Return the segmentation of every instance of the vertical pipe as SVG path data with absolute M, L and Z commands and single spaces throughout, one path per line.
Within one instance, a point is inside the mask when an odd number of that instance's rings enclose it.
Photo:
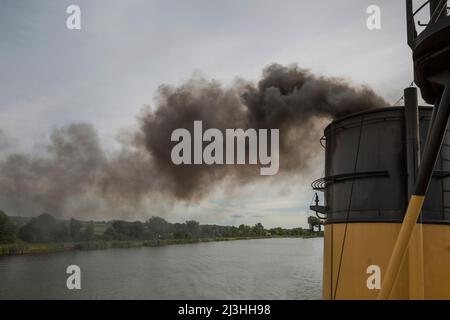
M 413 1 L 411 0 L 406 0 L 406 6 L 407 26 L 407 42 L 409 46 L 413 49 L 415 40 L 417 36 L 417 35 L 413 13 Z
M 440 98 L 438 98 L 435 103 L 432 113 L 431 118 L 429 123 L 427 132 L 426 141 L 424 145 L 428 145 L 429 139 L 430 139 L 431 131 L 432 127 L 433 127 L 437 112 L 439 108 L 440 100 Z
M 420 156 L 419 133 L 418 97 L 417 89 L 413 87 L 410 87 L 404 90 L 405 111 L 404 109 L 405 124 L 406 150 L 407 156 L 407 164 L 408 186 L 408 199 L 412 195 L 416 179 L 418 172 Z
M 404 90 L 404 94 L 405 108 L 404 112 L 405 124 L 406 150 L 407 176 L 407 181 L 408 199 L 412 196 L 416 179 L 418 172 L 420 158 L 419 129 L 418 93 L 416 88 L 411 87 Z M 417 300 L 424 300 L 424 281 L 423 258 L 423 243 L 422 224 L 417 224 L 408 252 L 409 286 L 409 293 L 410 299 Z
M 410 200 L 391 258 L 389 262 L 378 298 L 382 300 L 390 298 L 392 290 L 398 277 L 401 266 L 412 238 L 413 233 L 420 213 L 422 208 L 425 197 L 437 159 L 445 134 L 450 114 L 450 79 L 445 88 L 430 136 L 429 142 L 425 147 L 423 156 L 416 182 L 413 194 Z

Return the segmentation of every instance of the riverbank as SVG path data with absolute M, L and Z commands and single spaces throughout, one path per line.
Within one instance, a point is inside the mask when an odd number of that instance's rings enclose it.
M 249 237 L 208 238 L 192 239 L 164 239 L 144 240 L 140 241 L 136 240 L 126 241 L 101 241 L 79 242 L 57 243 L 23 243 L 0 245 L 0 256 L 22 255 L 59 252 L 78 250 L 105 250 L 111 248 L 125 248 L 148 247 L 154 247 L 172 245 L 190 244 L 208 242 L 234 241 L 260 239 L 287 238 L 311 238 L 322 237 L 321 233 L 316 235 L 294 236 L 285 237 L 281 236 Z

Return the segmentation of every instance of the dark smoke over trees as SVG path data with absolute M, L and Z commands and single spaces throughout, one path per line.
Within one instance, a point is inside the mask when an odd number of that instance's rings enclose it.
M 88 124 L 74 124 L 55 130 L 45 154 L 3 154 L 0 163 L 0 208 L 16 214 L 28 215 L 43 211 L 59 215 L 72 216 L 74 212 L 85 212 L 87 216 L 101 213 L 112 216 L 123 216 L 138 211 L 144 212 L 146 207 L 159 200 L 163 202 L 181 201 L 192 202 L 200 199 L 216 186 L 243 184 L 265 178 L 259 176 L 259 166 L 240 165 L 230 166 L 209 165 L 176 166 L 171 162 L 170 153 L 175 143 L 170 141 L 172 131 L 179 128 L 185 128 L 192 131 L 194 120 L 202 120 L 204 129 L 217 128 L 223 131 L 228 128 L 280 129 L 280 174 L 273 179 L 282 179 L 283 175 L 299 173 L 309 168 L 320 150 L 318 140 L 322 134 L 324 124 L 331 119 L 355 112 L 385 106 L 386 102 L 369 88 L 353 86 L 341 79 L 320 77 L 295 65 L 285 66 L 274 64 L 264 69 L 262 79 L 256 84 L 237 79 L 232 86 L 226 87 L 216 81 L 194 78 L 178 87 L 164 85 L 159 88 L 154 107 L 145 109 L 138 118 L 138 126 L 135 132 L 129 132 L 126 139 L 122 139 L 120 150 L 107 150 L 101 144 L 95 128 Z

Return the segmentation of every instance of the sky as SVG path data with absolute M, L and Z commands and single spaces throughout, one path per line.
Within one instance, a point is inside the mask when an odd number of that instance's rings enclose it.
M 7 140 L 6 148 L 22 151 L 35 150 L 47 142 L 52 129 L 76 122 L 87 122 L 95 126 L 103 143 L 114 148 L 116 135 L 121 129 L 135 126 L 137 117 L 145 106 L 154 106 L 156 91 L 161 84 L 178 85 L 197 74 L 228 84 L 238 77 L 253 81 L 259 80 L 263 67 L 275 62 L 285 65 L 295 63 L 320 75 L 343 77 L 355 84 L 368 85 L 393 105 L 413 79 L 411 52 L 406 43 L 406 29 L 404 1 L 380 0 L 326 0 L 322 1 L 216 0 L 135 0 L 123 1 L 115 0 L 61 1 L 41 0 L 2 0 L 0 6 L 0 144 Z M 215 191 L 201 202 L 194 205 L 179 204 L 166 209 L 163 203 L 148 210 L 151 214 L 164 216 L 170 221 L 198 220 L 203 223 L 234 224 L 262 222 L 267 227 L 288 227 L 305 226 L 313 193 L 309 183 L 323 175 L 323 159 L 319 157 L 316 168 L 307 174 L 286 179 L 269 188 L 268 182 L 245 186 L 234 192 Z M 81 7 L 81 30 L 67 30 L 66 25 L 66 9 L 71 3 Z M 373 3 L 381 7 L 381 30 L 368 30 L 366 8 Z M 144 219 L 149 217 L 132 216 L 128 219 Z M 86 215 L 80 218 L 92 219 L 97 218 Z M 254 190 L 268 190 L 261 193 Z

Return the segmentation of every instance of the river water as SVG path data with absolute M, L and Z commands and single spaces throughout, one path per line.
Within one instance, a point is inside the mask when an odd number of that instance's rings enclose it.
M 313 239 L 270 239 L 206 243 L 123 249 L 112 249 L 96 251 L 74 251 L 58 253 L 0 257 L 0 299 L 320 299 L 322 288 L 322 260 L 323 238 Z M 67 277 L 66 268 L 70 265 L 78 265 L 81 270 L 81 290 L 68 290 L 66 284 Z

